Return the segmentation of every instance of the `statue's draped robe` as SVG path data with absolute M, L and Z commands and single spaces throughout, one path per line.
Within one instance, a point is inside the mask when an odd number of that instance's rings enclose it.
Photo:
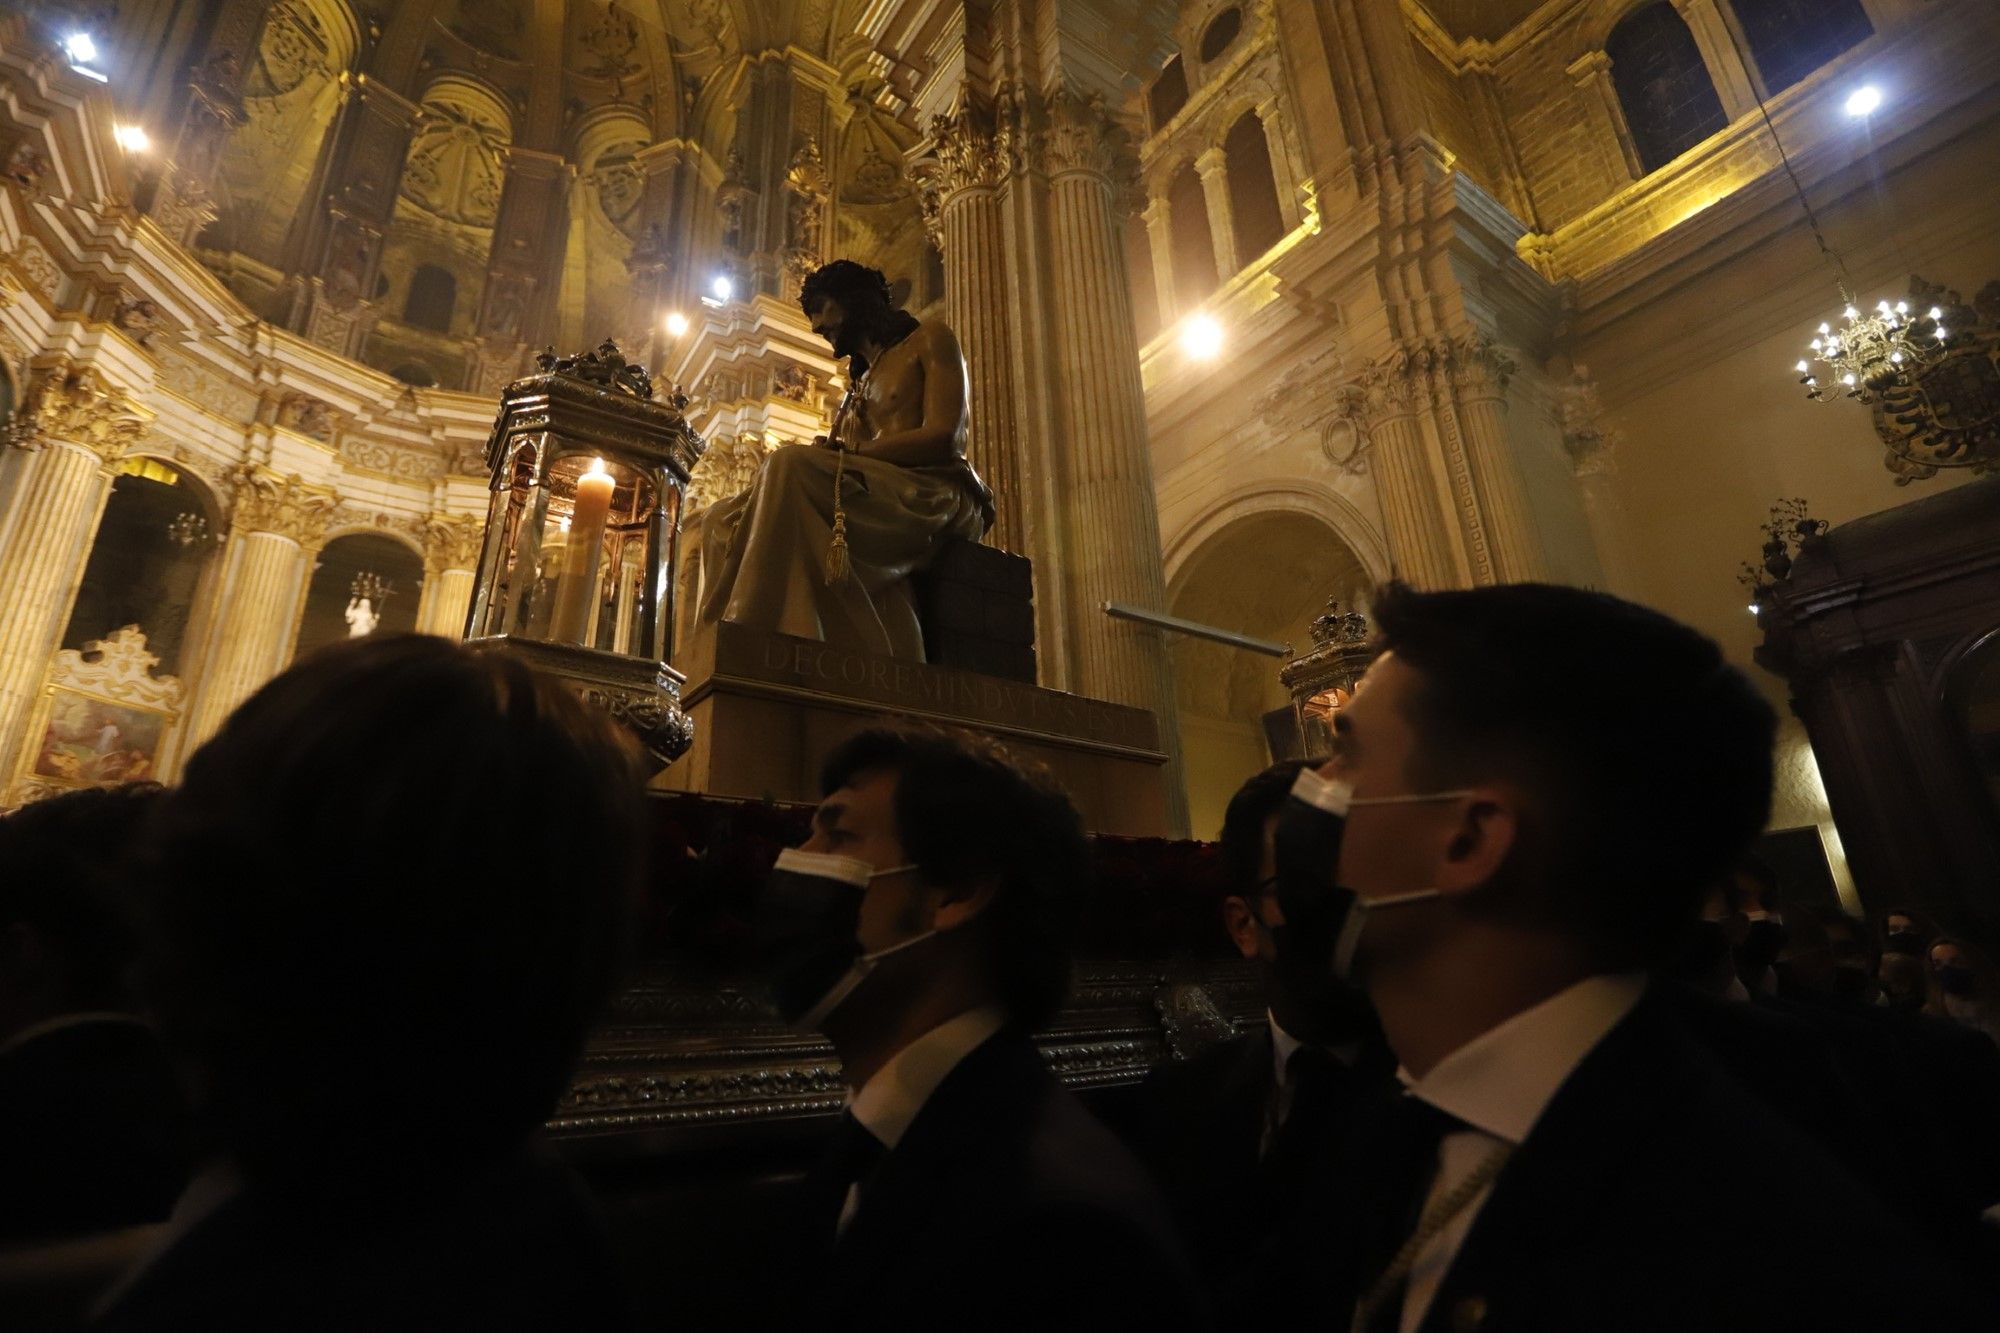
M 962 459 L 936 466 L 906 467 L 849 451 L 842 490 L 851 576 L 829 584 L 824 567 L 832 536 L 834 479 L 838 457 L 831 449 L 793 443 L 772 451 L 750 488 L 693 516 L 682 536 L 677 641 L 683 644 L 725 619 L 784 634 L 922 662 L 925 650 L 908 576 L 928 566 L 941 544 L 950 539 L 978 540 L 992 521 L 992 498 L 969 464 Z

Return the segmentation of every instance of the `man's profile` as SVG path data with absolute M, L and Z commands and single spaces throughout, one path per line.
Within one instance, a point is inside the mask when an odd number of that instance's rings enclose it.
M 942 321 L 920 321 L 892 304 L 885 275 L 851 260 L 835 260 L 807 276 L 799 300 L 813 327 L 849 365 L 849 390 L 827 438 L 776 448 L 749 489 L 696 515 L 683 537 L 682 642 L 725 619 L 797 637 L 830 641 L 872 652 L 921 661 L 924 647 L 907 576 L 926 567 L 946 539 L 979 539 L 993 519 L 992 497 L 965 458 L 967 375 L 955 335 Z M 836 484 L 847 553 L 845 574 L 829 577 L 827 556 L 835 538 Z

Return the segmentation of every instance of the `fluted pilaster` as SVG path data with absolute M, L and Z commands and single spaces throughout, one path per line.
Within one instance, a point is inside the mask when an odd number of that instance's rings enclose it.
M 189 746 L 198 745 L 216 731 L 237 705 L 287 665 L 310 571 L 312 550 L 321 542 L 338 499 L 332 491 L 248 465 L 238 471 L 235 510 L 224 556 L 217 612 L 204 649 L 201 681 L 188 726 Z
M 113 465 L 146 428 L 142 411 L 88 369 L 73 372 L 60 368 L 45 373 L 19 417 L 10 424 L 6 446 L 32 451 L 19 475 L 15 514 L 0 548 L 0 681 L 0 773 L 9 772 L 17 756 L 32 705 L 74 603 L 98 522 L 110 492 Z
M 1472 474 L 1478 520 L 1489 558 L 1491 580 L 1501 582 L 1538 581 L 1548 576 L 1544 550 L 1506 432 L 1506 384 L 1514 368 L 1513 362 L 1487 338 L 1473 337 L 1452 342 L 1445 372 L 1458 403 L 1465 455 Z
M 1364 371 L 1354 390 L 1371 434 L 1373 463 L 1394 570 L 1400 578 L 1422 588 L 1460 587 L 1470 581 L 1446 519 L 1449 488 L 1441 483 L 1441 462 L 1432 455 L 1419 416 L 1429 408 L 1426 377 L 1407 355 L 1398 353 L 1377 361 Z
M 1154 711 L 1170 761 L 1170 819 L 1174 827 L 1186 828 L 1172 666 L 1159 636 L 1105 616 L 1100 607 L 1107 601 L 1159 609 L 1167 605 L 1156 504 L 1130 295 L 1115 205 L 1113 126 L 1096 103 L 1061 93 L 1051 101 L 1043 159 L 1050 183 L 1051 293 L 1067 437 L 1060 442 L 1064 530 L 1079 537 L 1065 552 L 1072 605 L 1071 654 L 1081 692 Z
M 968 457 L 1001 500 L 989 543 L 1010 551 L 1027 552 L 1026 525 L 1032 518 L 1021 501 L 1024 467 L 1020 434 L 1007 369 L 1011 361 L 1012 326 L 1007 302 L 1004 232 L 998 194 L 1006 164 L 990 133 L 962 114 L 934 121 L 935 164 L 924 174 L 925 189 L 935 197 L 937 236 L 945 261 L 946 312 L 966 359 L 969 388 Z

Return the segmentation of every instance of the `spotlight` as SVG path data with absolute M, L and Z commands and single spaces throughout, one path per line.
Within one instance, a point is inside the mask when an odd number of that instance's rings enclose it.
M 128 152 L 143 153 L 149 150 L 151 146 L 150 136 L 140 127 L 135 125 L 119 125 L 114 128 L 114 140 Z
M 109 82 L 106 74 L 90 66 L 98 58 L 99 52 L 92 37 L 87 33 L 77 32 L 63 39 L 62 47 L 73 68 L 83 74 L 100 82 Z
M 665 327 L 667 332 L 671 337 L 678 338 L 684 335 L 688 331 L 689 323 L 686 317 L 678 311 L 668 313 L 665 319 Z
M 1880 90 L 1873 84 L 1862 86 L 1849 95 L 1844 104 L 1844 108 L 1849 117 L 1864 118 L 1873 114 L 1882 104 L 1883 96 Z
M 1183 350 L 1191 359 L 1202 360 L 1213 359 L 1220 352 L 1223 342 L 1223 330 L 1217 321 L 1205 314 L 1198 314 L 1189 318 L 1183 326 L 1180 336 L 1180 342 Z
M 718 301 L 728 301 L 733 293 L 733 282 L 727 274 L 717 274 L 713 279 L 711 285 L 711 292 Z

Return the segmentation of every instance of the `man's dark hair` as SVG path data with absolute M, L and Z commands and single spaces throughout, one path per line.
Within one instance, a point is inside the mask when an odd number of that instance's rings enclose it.
M 1764 825 L 1769 811 L 1776 718 L 1771 707 L 1710 639 L 1662 614 L 1602 593 L 1535 583 L 1427 593 L 1392 583 L 1375 600 L 1373 614 L 1381 646 L 1419 674 L 1407 715 L 1417 741 L 1411 778 L 1418 790 L 1440 790 L 1504 775 L 1534 793 L 1509 870 L 1553 923 L 1586 935 L 1609 965 L 1634 965 L 1654 960 L 1678 940 L 1702 893 L 1738 863 Z
M 130 973 L 138 937 L 137 908 L 143 888 L 135 862 L 149 817 L 163 788 L 151 782 L 67 792 L 38 801 L 0 819 L 0 929 L 20 923 L 32 929 L 46 946 L 60 955 L 66 1001 L 73 1010 L 123 1010 L 133 1007 Z
M 1055 1016 L 1069 988 L 1073 928 L 1083 908 L 1090 875 L 1089 847 L 1076 806 L 1045 770 L 1025 763 L 989 739 L 962 731 L 914 727 L 865 729 L 839 746 L 824 763 L 820 784 L 827 795 L 867 773 L 887 771 L 897 776 L 893 805 L 897 838 L 925 881 L 953 888 L 996 876 L 1001 887 L 981 916 L 991 972 L 1012 1021 L 1026 1032 L 1040 1029 Z
M 888 280 L 881 271 L 848 259 L 835 259 L 817 269 L 803 280 L 799 298 L 802 309 L 810 319 L 824 299 L 837 301 L 858 335 L 869 336 L 884 346 L 894 345 L 918 327 L 918 319 L 895 306 Z M 851 373 L 857 377 L 867 369 L 866 359 L 856 352 L 851 358 Z
M 610 722 L 512 656 L 412 634 L 341 643 L 307 658 L 257 691 L 195 755 L 159 813 L 159 947 L 146 972 L 146 992 L 170 1048 L 195 1075 L 203 1120 L 251 1179 L 331 1197 L 365 1191 L 371 1182 L 472 1165 L 510 1149 L 552 1112 L 619 962 L 636 891 L 641 814 L 639 774 Z
M 1258 874 L 1263 858 L 1265 824 L 1282 806 L 1302 769 L 1325 763 L 1323 758 L 1282 760 L 1251 776 L 1232 797 L 1227 807 L 1220 836 L 1220 852 L 1225 875 L 1225 893 L 1252 900 L 1258 895 Z

